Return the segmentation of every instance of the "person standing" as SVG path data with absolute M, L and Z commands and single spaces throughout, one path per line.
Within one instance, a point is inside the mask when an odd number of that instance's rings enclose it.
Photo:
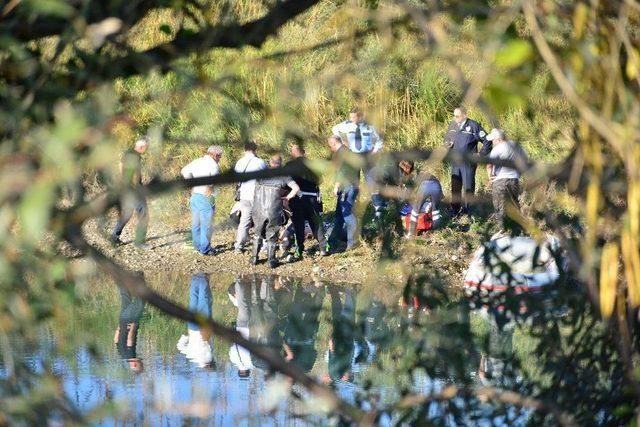
M 194 186 L 191 191 L 190 205 L 192 214 L 192 236 L 194 248 L 201 254 L 206 255 L 213 255 L 215 251 L 211 248 L 212 222 L 215 211 L 215 198 L 219 190 L 211 185 Z M 192 178 L 198 178 L 218 175 L 220 173 L 219 162 L 223 153 L 223 149 L 218 145 L 209 146 L 204 156 L 196 159 L 181 169 L 181 174 L 185 179 Z
M 516 169 L 511 167 L 494 165 L 490 165 L 490 178 L 492 193 L 492 199 L 496 217 L 503 230 L 505 227 L 505 206 L 510 206 L 515 209 L 519 210 L 520 183 L 519 185 L 520 172 Z M 494 128 L 486 138 L 494 143 L 489 158 L 511 161 L 520 168 L 526 167 L 527 162 L 527 158 L 526 154 L 522 148 L 512 141 L 507 139 L 506 133 L 501 129 Z
M 362 112 L 359 108 L 355 107 L 350 110 L 349 116 L 349 120 L 336 124 L 332 129 L 333 135 L 340 136 L 342 140 L 346 142 L 348 149 L 353 152 L 364 156 L 379 152 L 383 146 L 383 140 L 378 134 L 375 128 L 364 120 L 364 116 Z M 380 219 L 384 208 L 384 200 L 378 191 L 374 191 L 371 195 L 375 218 Z M 376 184 L 373 168 L 368 168 L 364 170 L 365 181 L 368 186 L 372 186 Z M 346 135 L 346 140 L 342 137 Z
M 146 199 L 142 194 L 137 193 L 137 189 L 142 186 L 142 156 L 147 150 L 149 143 L 148 139 L 143 137 L 136 141 L 133 148 L 125 151 L 122 155 L 119 165 L 119 171 L 121 176 L 124 191 L 118 207 L 118 219 L 110 238 L 111 244 L 118 245 L 124 244 L 120 239 L 122 231 L 135 212 L 137 216 L 137 222 L 134 243 L 135 247 L 139 249 L 147 249 L 145 242 L 149 220 L 148 207 Z
M 298 260 L 301 259 L 304 251 L 305 235 L 305 222 L 308 222 L 319 244 L 319 252 L 320 256 L 326 256 L 326 241 L 321 217 L 322 209 L 322 203 L 318 176 L 309 169 L 305 163 L 305 150 L 300 144 L 292 144 L 291 151 L 292 160 L 286 164 L 290 167 L 298 168 L 301 172 L 292 177 L 297 184 L 301 188 L 296 197 L 291 200 L 290 205 L 295 235 L 296 251 L 294 258 Z
M 332 160 L 337 164 L 337 175 L 334 190 L 337 200 L 336 208 L 334 218 L 334 225 L 333 230 L 329 239 L 329 243 L 332 248 L 337 244 L 338 240 L 344 240 L 345 235 L 344 228 L 346 228 L 346 250 L 352 249 L 356 243 L 357 225 L 357 220 L 353 212 L 359 191 L 358 184 L 359 170 L 350 164 L 348 157 L 349 151 L 344 145 L 339 136 L 333 135 L 328 140 L 328 144 L 333 155 Z
M 290 176 L 261 179 L 255 185 L 254 197 L 251 215 L 254 223 L 255 233 L 252 251 L 251 263 L 255 265 L 258 263 L 259 253 L 264 239 L 267 250 L 269 268 L 277 267 L 276 248 L 280 228 L 284 223 L 283 211 L 284 207 L 283 200 L 290 201 L 301 189 Z M 270 167 L 277 168 L 282 166 L 282 156 L 275 155 L 270 158 Z M 283 193 L 288 189 L 290 190 L 283 198 Z
M 236 240 L 234 246 L 235 252 L 242 253 L 249 236 L 249 230 L 251 226 L 252 220 L 251 214 L 252 210 L 256 180 L 249 180 L 240 184 L 239 188 L 238 203 L 240 207 L 240 221 L 237 230 Z M 244 153 L 243 157 L 239 159 L 233 170 L 238 173 L 252 172 L 266 169 L 267 165 L 263 160 L 257 157 L 257 144 L 253 141 L 249 141 L 244 144 Z
M 486 139 L 486 132 L 478 122 L 467 117 L 466 109 L 463 107 L 459 107 L 454 110 L 454 119 L 450 124 L 445 138 L 445 142 L 448 148 L 452 151 L 463 155 L 476 154 L 478 142 L 482 143 L 480 154 L 487 157 L 491 150 L 491 142 Z M 463 214 L 469 214 L 469 204 L 475 192 L 475 185 L 476 165 L 464 160 L 457 160 L 452 162 L 451 167 L 451 193 L 453 214 L 456 216 Z M 461 193 L 464 188 L 464 199 Z M 487 173 L 489 173 L 489 166 L 487 166 Z

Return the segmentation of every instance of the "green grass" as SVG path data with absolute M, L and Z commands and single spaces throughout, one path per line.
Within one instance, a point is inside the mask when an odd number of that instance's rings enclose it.
M 364 14 L 363 10 L 354 5 L 338 7 L 332 2 L 323 2 L 282 29 L 278 37 L 269 39 L 262 49 L 218 50 L 182 61 L 178 70 L 163 76 L 155 74 L 116 81 L 115 88 L 121 107 L 133 120 L 134 127 L 117 129 L 115 135 L 121 146 L 129 145 L 136 135 L 161 130 L 162 146 L 149 154 L 149 163 L 152 173 L 168 178 L 177 176 L 180 168 L 201 153 L 201 149 L 212 143 L 222 144 L 226 150 L 221 166 L 223 170 L 229 169 L 242 154 L 241 141 L 252 137 L 258 141 L 262 158 L 276 152 L 287 153 L 290 133 L 298 135 L 306 145 L 309 158 L 325 158 L 329 156 L 325 141 L 333 124 L 345 119 L 350 108 L 358 104 L 384 137 L 387 150 L 440 147 L 453 108 L 461 102 L 464 93 L 447 73 L 448 62 L 436 54 L 423 58 L 416 36 L 401 33 L 395 41 L 375 34 L 356 42 L 355 48 L 347 44 L 272 60 L 260 59 L 263 55 L 305 47 L 345 33 L 345 24 L 353 25 L 352 17 Z M 503 127 L 513 139 L 521 142 L 533 160 L 555 161 L 565 154 L 569 146 L 566 125 L 572 113 L 564 99 L 549 93 L 550 78 L 546 70 L 537 73 L 525 92 L 526 107 L 511 107 L 499 112 L 496 123 L 490 123 L 478 109 L 470 108 L 469 115 L 483 124 L 487 130 L 496 125 Z M 146 48 L 167 41 L 169 36 L 158 29 L 165 23 L 176 31 L 183 19 L 163 9 L 151 14 L 137 26 L 130 42 L 136 48 Z M 460 54 L 459 65 L 467 76 L 473 76 L 484 66 L 478 55 L 481 38 L 474 40 L 475 23 L 470 18 L 465 24 L 454 47 Z M 231 14 L 247 20 L 260 16 L 265 7 L 257 0 L 232 1 Z M 224 189 L 218 201 L 218 219 L 225 219 L 232 204 L 232 189 Z M 183 195 L 164 197 L 158 204 L 174 212 L 187 202 Z M 430 168 L 441 180 L 445 190 L 450 186 L 447 165 L 436 165 Z M 335 202 L 331 192 L 331 179 L 326 179 L 322 186 L 326 209 L 332 209 Z M 211 23 L 220 22 L 219 9 L 214 4 L 204 17 Z M 486 186 L 486 173 L 478 171 L 478 187 Z M 381 9 L 390 16 L 397 16 L 397 10 L 385 4 Z M 194 25 L 185 19 L 184 26 Z

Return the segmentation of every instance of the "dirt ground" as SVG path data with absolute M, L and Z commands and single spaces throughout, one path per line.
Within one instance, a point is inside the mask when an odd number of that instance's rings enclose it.
M 355 250 L 323 257 L 307 255 L 300 262 L 284 263 L 271 270 L 264 261 L 256 266 L 250 265 L 250 253 L 238 254 L 233 251 L 235 230 L 214 231 L 212 244 L 220 252 L 213 256 L 203 256 L 196 252 L 190 244 L 190 231 L 188 222 L 178 229 L 156 218 L 150 222 L 147 238 L 148 250 L 141 250 L 134 247 L 133 242 L 135 219 L 128 224 L 122 235 L 123 246 L 113 247 L 99 230 L 95 221 L 87 223 L 84 230 L 87 239 L 129 270 L 157 273 L 181 271 L 187 273 L 197 272 L 242 274 L 255 273 L 272 273 L 309 280 L 390 285 L 403 286 L 410 274 L 421 273 L 435 273 L 453 286 L 461 286 L 463 275 L 473 251 L 481 241 L 479 234 L 473 230 L 462 232 L 457 225 L 450 225 L 409 241 L 404 240 L 396 245 L 391 259 L 380 258 L 379 241 L 373 239 L 370 244 L 363 241 Z M 306 243 L 307 248 L 314 248 L 318 244 L 314 239 Z M 262 254 L 260 258 L 265 259 L 267 254 Z

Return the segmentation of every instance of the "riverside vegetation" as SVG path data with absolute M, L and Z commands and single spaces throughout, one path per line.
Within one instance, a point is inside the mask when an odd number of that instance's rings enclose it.
M 226 357 L 221 341 L 240 343 L 288 382 L 268 375 L 282 399 L 311 403 L 322 420 L 357 424 L 509 422 L 536 424 L 626 424 L 636 422 L 640 397 L 637 308 L 640 303 L 640 96 L 640 57 L 638 37 L 640 10 L 636 1 L 591 2 L 514 0 L 447 2 L 349 0 L 345 1 L 162 0 L 94 1 L 33 0 L 9 2 L 1 8 L 0 38 L 0 183 L 0 352 L 0 424 L 86 423 L 121 414 L 120 407 L 105 395 L 89 410 L 70 398 L 68 375 L 56 368 L 60 356 L 84 358 L 93 369 L 109 351 L 93 338 L 109 336 L 99 318 L 114 322 L 104 303 L 116 301 L 116 286 L 149 303 L 142 324 L 145 358 L 176 361 L 169 353 L 182 328 L 173 318 L 196 323 L 216 337 L 216 357 Z M 354 381 L 318 381 L 322 362 L 310 373 L 233 329 L 234 308 L 218 293 L 213 301 L 221 310 L 208 319 L 185 308 L 183 277 L 171 269 L 213 272 L 212 289 L 222 292 L 229 279 L 221 270 L 246 270 L 247 260 L 227 253 L 204 261 L 181 247 L 188 218 L 186 189 L 192 181 L 175 180 L 179 169 L 212 143 L 224 146 L 223 173 L 239 158 L 242 140 L 257 139 L 262 157 L 287 150 L 291 142 L 304 142 L 314 169 L 322 171 L 325 210 L 334 207 L 325 141 L 333 124 L 346 118 L 348 110 L 357 104 L 385 138 L 385 152 L 415 159 L 423 170 L 437 174 L 448 193 L 448 167 L 441 140 L 454 107 L 462 104 L 488 129 L 498 125 L 523 146 L 535 164 L 525 173 L 522 227 L 534 238 L 550 232 L 561 240 L 568 269 L 546 298 L 532 299 L 525 295 L 479 296 L 499 328 L 514 331 L 515 350 L 501 375 L 479 383 L 473 367 L 496 333 L 480 331 L 472 313 L 479 306 L 456 290 L 470 252 L 495 230 L 484 218 L 490 209 L 483 167 L 479 167 L 479 218 L 464 231 L 451 222 L 426 238 L 405 243 L 394 233 L 377 234 L 371 227 L 366 193 L 360 199 L 364 245 L 354 253 L 284 266 L 279 271 L 299 278 L 282 280 L 286 292 L 297 292 L 300 276 L 335 294 L 323 301 L 346 303 L 344 280 L 359 282 L 358 291 L 382 298 L 396 335 L 368 374 L 397 388 L 384 402 L 377 399 L 386 386 L 361 376 Z M 152 140 L 146 161 L 154 249 L 145 254 L 128 247 L 111 249 L 100 234 L 102 216 L 116 205 L 120 192 L 117 165 L 121 151 L 143 134 Z M 224 187 L 217 203 L 217 225 L 222 228 L 231 205 L 234 176 L 224 173 L 210 181 Z M 332 330 L 366 330 L 368 302 L 355 304 L 361 323 L 331 321 Z M 318 352 L 326 351 L 329 324 L 325 316 L 319 333 Z M 177 422 L 193 416 L 188 407 L 168 405 L 184 414 Z M 418 310 L 392 309 L 413 300 Z M 437 379 L 437 387 L 424 387 L 424 378 Z M 33 348 L 47 348 L 33 357 Z

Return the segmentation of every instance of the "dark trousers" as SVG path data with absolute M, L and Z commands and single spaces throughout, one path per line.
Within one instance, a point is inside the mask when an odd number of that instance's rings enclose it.
M 282 220 L 282 216 L 272 217 L 260 215 L 256 215 L 254 211 L 253 219 L 254 225 L 255 239 L 263 239 L 267 243 L 276 244 L 279 236 L 280 229 L 283 224 Z
M 475 192 L 475 185 L 476 165 L 463 164 L 465 165 L 452 165 L 451 186 L 451 204 L 454 216 L 456 215 L 469 212 L 469 204 Z M 461 194 L 464 187 L 464 198 Z
M 112 234 L 112 238 L 119 238 L 125 226 L 130 220 L 135 212 L 137 216 L 137 223 L 135 237 L 136 244 L 145 242 L 149 220 L 147 201 L 143 196 L 134 200 L 125 200 L 121 202 L 118 208 L 119 210 L 119 217 Z
M 496 216 L 501 226 L 505 227 L 505 206 L 509 205 L 519 210 L 520 207 L 519 202 L 520 189 L 519 180 L 515 178 L 508 178 L 506 179 L 496 179 L 492 184 L 492 199 Z
M 303 196 L 294 198 L 290 203 L 292 214 L 292 220 L 294 228 L 298 254 L 300 255 L 304 252 L 305 232 L 305 221 L 308 221 L 312 231 L 319 243 L 320 249 L 326 249 L 326 243 L 321 216 L 320 218 L 321 208 L 316 197 L 303 195 Z

